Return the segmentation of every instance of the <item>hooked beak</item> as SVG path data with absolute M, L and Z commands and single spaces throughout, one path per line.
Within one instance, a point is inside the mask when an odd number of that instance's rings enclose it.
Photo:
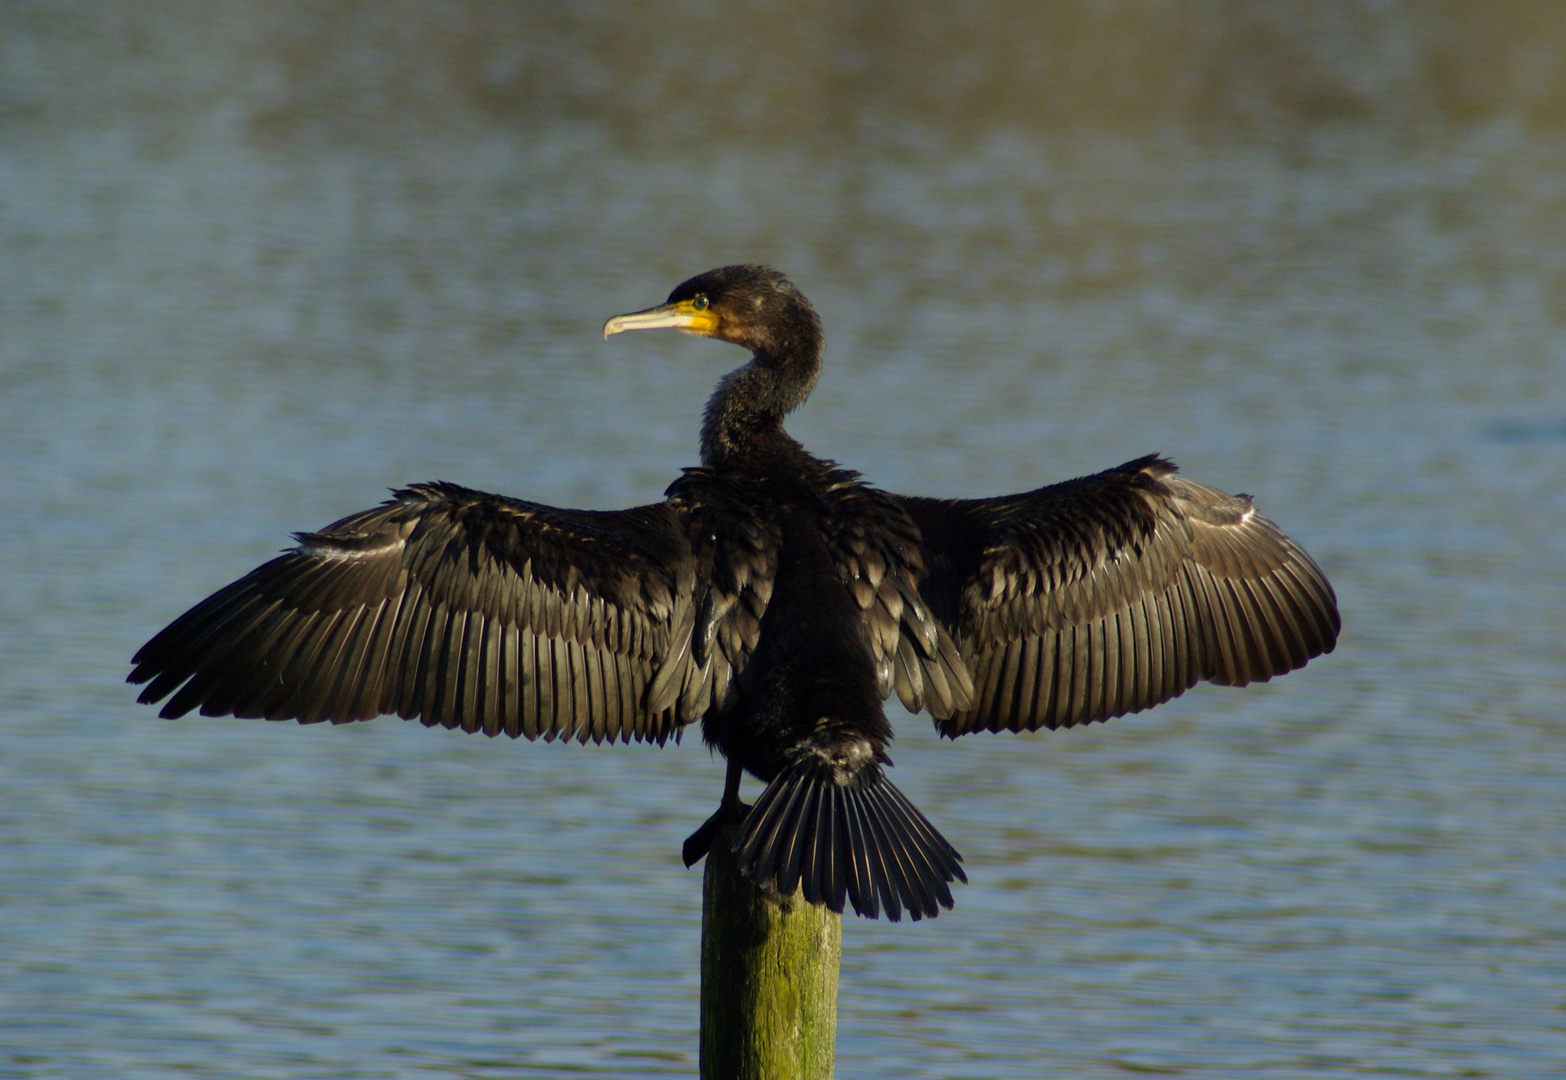
M 661 305 L 641 311 L 615 316 L 606 321 L 603 328 L 604 338 L 623 331 L 665 328 L 675 328 L 684 332 L 710 337 L 718 330 L 719 318 L 708 308 L 698 310 L 690 299 L 674 303 Z

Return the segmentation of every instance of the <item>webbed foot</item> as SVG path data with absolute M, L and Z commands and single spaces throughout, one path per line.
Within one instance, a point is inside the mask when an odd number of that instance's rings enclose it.
M 728 824 L 736 824 L 744 819 L 749 812 L 750 805 L 739 801 L 736 796 L 732 801 L 726 798 L 715 812 L 694 832 L 685 840 L 682 851 L 684 863 L 687 868 L 693 866 L 709 853 L 714 835 L 719 827 Z

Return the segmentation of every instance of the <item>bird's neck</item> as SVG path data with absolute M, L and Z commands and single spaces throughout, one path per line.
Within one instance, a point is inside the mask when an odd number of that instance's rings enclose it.
M 820 346 L 780 357 L 758 351 L 749 363 L 725 376 L 708 402 L 701 433 L 701 459 L 706 466 L 758 466 L 780 453 L 799 446 L 783 431 L 782 418 L 806 400 L 822 368 Z

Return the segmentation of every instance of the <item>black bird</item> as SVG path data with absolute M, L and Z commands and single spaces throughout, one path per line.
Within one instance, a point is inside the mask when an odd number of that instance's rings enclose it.
M 660 503 L 611 512 L 560 509 L 435 482 L 404 488 L 382 506 L 343 518 L 193 607 L 139 650 L 129 679 L 170 718 L 188 713 L 343 723 L 389 714 L 492 736 L 663 743 L 700 717 L 704 739 L 728 759 L 721 807 L 684 845 L 687 866 L 706 855 L 719 822 L 737 821 L 740 862 L 757 882 L 842 912 L 846 899 L 861 916 L 930 917 L 952 904 L 949 882 L 965 879 L 958 853 L 886 777 L 892 731 L 881 704 L 894 690 L 909 710 L 929 709 L 941 735 L 1072 726 L 1138 711 L 1173 698 L 1201 680 L 1238 687 L 1290 671 L 1334 647 L 1340 623 L 1332 587 L 1309 556 L 1241 497 L 1186 480 L 1159 455 L 1023 494 L 973 500 L 902 497 L 868 486 L 853 472 L 811 455 L 784 431 L 782 418 L 806 400 L 820 372 L 824 336 L 814 308 L 780 272 L 746 264 L 716 269 L 680 284 L 663 305 L 608 320 L 603 333 L 667 327 L 744 346 L 753 358 L 720 381 L 704 412 L 700 467 L 686 469 Z M 738 800 L 744 770 L 768 785 L 752 808 Z

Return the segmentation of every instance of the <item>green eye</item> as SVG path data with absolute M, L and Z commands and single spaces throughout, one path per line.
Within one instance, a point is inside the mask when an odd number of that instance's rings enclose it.
M 709 298 L 704 294 L 697 294 L 691 301 L 692 307 L 698 311 L 703 311 L 708 309 L 709 305 Z

